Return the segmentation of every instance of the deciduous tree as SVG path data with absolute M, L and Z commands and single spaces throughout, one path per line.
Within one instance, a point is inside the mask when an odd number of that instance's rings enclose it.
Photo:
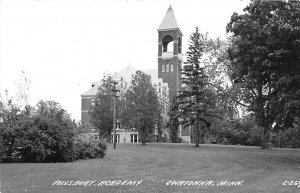
M 236 13 L 233 14 L 230 21 L 227 26 L 227 32 L 232 33 L 232 45 L 228 52 L 232 71 L 231 78 L 233 82 L 233 89 L 237 90 L 240 103 L 250 111 L 254 112 L 257 125 L 261 128 L 262 144 L 262 148 L 268 148 L 268 141 L 271 129 L 278 124 L 283 128 L 292 127 L 296 116 L 299 116 L 300 100 L 300 51 L 300 19 L 299 15 L 300 5 L 300 0 L 293 0 L 289 1 L 251 1 L 249 5 L 243 10 L 246 12 L 240 15 Z
M 148 75 L 138 70 L 135 75 L 132 77 L 131 84 L 125 95 L 126 100 L 124 109 L 126 113 L 128 118 L 127 125 L 137 128 L 142 144 L 145 145 L 147 136 L 153 132 L 159 121 L 160 112 L 159 108 L 160 108 L 157 96 L 155 92 L 155 88 L 151 85 L 151 77 Z
M 102 79 L 101 84 L 98 88 L 98 92 L 96 97 L 92 103 L 91 109 L 89 113 L 91 118 L 91 124 L 98 129 L 100 138 L 101 137 L 110 140 L 112 129 L 113 131 L 113 100 L 114 94 L 112 90 L 113 90 L 113 84 L 111 83 L 112 79 L 110 76 L 107 76 Z M 119 108 L 120 104 L 118 100 L 115 101 L 118 103 L 115 107 Z M 118 114 L 119 110 L 117 110 Z

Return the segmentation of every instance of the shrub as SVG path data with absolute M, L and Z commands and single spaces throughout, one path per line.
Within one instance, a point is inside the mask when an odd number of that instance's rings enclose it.
M 0 134 L 0 141 L 1 145 L 0 150 L 0 160 L 7 162 L 15 161 L 26 162 L 64 162 L 71 161 L 75 159 L 73 144 L 74 135 L 72 122 L 63 109 L 54 109 L 44 108 L 43 112 L 27 106 L 22 112 L 18 107 L 10 103 L 3 107 L 3 122 L 1 123 Z
M 104 157 L 106 148 L 106 144 L 104 142 L 87 137 L 81 137 L 89 134 L 83 134 L 80 138 L 75 140 L 75 133 L 76 125 L 70 118 L 64 109 L 57 103 L 53 101 L 40 101 L 36 109 L 27 107 L 22 111 L 10 102 L 7 106 L 1 106 L 1 115 L 4 119 L 0 123 L 0 161 L 7 162 L 67 162 L 83 158 L 93 158 Z
M 172 135 L 170 138 L 171 142 L 174 143 L 182 143 L 183 139 L 182 141 L 182 138 L 176 135 Z
M 95 139 L 93 134 L 86 133 L 84 134 L 80 134 L 75 140 L 75 152 L 76 156 L 74 156 L 78 159 L 97 158 L 103 158 L 105 155 L 107 147 L 106 143 L 102 140 L 97 140 Z
M 1 129 L 1 141 L 2 145 L 1 150 L 1 159 L 5 161 L 16 161 L 18 160 L 24 162 L 66 162 L 74 160 L 73 141 L 73 133 L 71 129 L 66 126 L 61 125 L 52 120 L 43 117 L 37 116 L 23 116 L 15 121 L 14 123 L 7 124 L 3 124 L 3 127 Z

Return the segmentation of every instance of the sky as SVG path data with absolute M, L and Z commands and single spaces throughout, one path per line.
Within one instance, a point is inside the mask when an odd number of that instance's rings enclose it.
M 30 82 L 29 96 L 30 104 L 34 105 L 40 100 L 53 100 L 61 104 L 74 120 L 80 120 L 81 108 L 81 95 L 88 90 L 93 82 L 102 79 L 104 73 L 113 74 L 120 71 L 130 65 L 136 69 L 144 70 L 151 69 L 157 69 L 157 54 L 158 34 L 157 30 L 167 10 L 171 4 L 179 26 L 183 34 L 183 54 L 187 51 L 189 35 L 194 32 L 197 25 L 202 33 L 208 32 L 211 37 L 226 38 L 226 26 L 233 12 L 242 13 L 243 8 L 248 4 L 249 0 L 120 0 L 0 0 L 0 94 L 4 95 L 5 90 L 8 90 L 9 96 L 15 97 L 17 89 L 16 83 L 23 71 Z

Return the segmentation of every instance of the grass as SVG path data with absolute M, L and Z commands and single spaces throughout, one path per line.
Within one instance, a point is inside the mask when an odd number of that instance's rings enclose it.
M 141 144 L 118 144 L 116 151 L 109 145 L 107 154 L 104 159 L 81 160 L 71 163 L 60 163 L 38 164 L 33 163 L 25 164 L 0 164 L 0 193 L 19 193 L 23 192 L 34 193 L 91 193 L 95 192 L 99 193 L 136 192 L 157 192 L 161 193 L 190 192 L 223 192 L 247 192 L 251 193 L 266 192 L 274 193 L 289 192 L 300 192 L 300 184 L 291 186 L 282 184 L 286 181 L 300 181 L 300 150 L 289 150 L 277 149 L 263 150 L 257 147 L 228 146 L 216 145 L 201 145 L 200 148 L 196 148 L 191 144 L 166 144 L 152 143 L 142 147 Z M 106 181 L 121 180 L 121 182 L 128 180 L 136 181 L 134 185 L 115 185 L 111 186 L 107 185 L 97 186 L 102 180 Z M 73 186 L 63 185 L 57 185 L 58 181 L 74 181 L 72 182 L 65 182 L 73 184 L 77 181 L 93 181 L 85 186 L 77 184 Z M 171 181 L 192 181 L 194 185 L 168 185 Z M 217 186 L 221 181 L 236 182 L 240 182 L 240 185 L 232 186 Z M 195 181 L 211 181 L 201 185 L 195 185 Z M 138 186 L 134 186 L 141 180 L 143 180 Z

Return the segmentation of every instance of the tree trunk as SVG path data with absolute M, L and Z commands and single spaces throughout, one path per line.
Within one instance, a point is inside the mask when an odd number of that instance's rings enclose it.
M 201 128 L 200 132 L 201 140 L 201 144 L 205 144 L 204 137 L 205 137 L 204 128 L 203 126 L 199 127 Z
M 280 148 L 281 147 L 280 144 L 281 143 L 280 140 L 280 130 L 278 130 L 278 147 Z
M 200 125 L 198 121 L 196 121 L 195 128 L 195 147 L 199 147 L 200 141 Z
M 272 128 L 268 127 L 263 127 L 262 130 L 262 141 L 261 148 L 264 149 L 269 149 L 269 145 L 268 145 L 270 133 L 270 129 Z
M 141 141 L 143 146 L 146 145 L 145 132 L 143 129 L 141 132 Z

